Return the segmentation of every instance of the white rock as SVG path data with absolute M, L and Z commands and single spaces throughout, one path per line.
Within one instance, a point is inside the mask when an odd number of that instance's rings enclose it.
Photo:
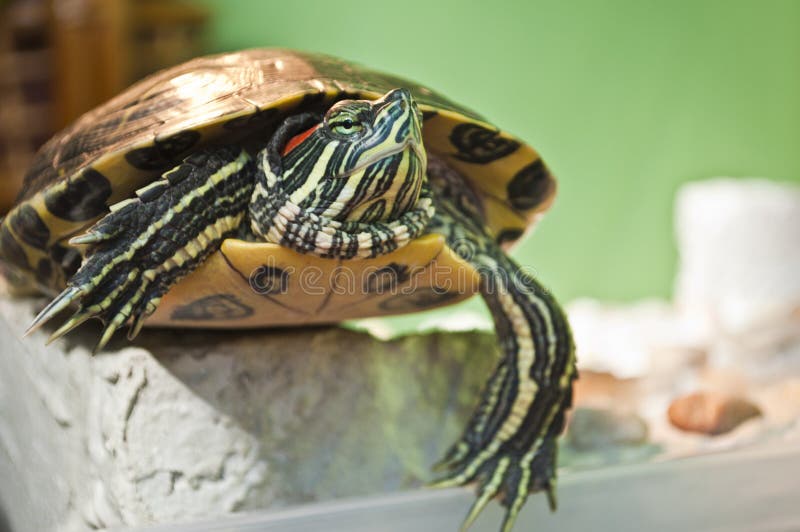
M 680 261 L 673 303 L 646 300 L 635 304 L 617 305 L 585 300 L 576 301 L 567 306 L 576 341 L 580 366 L 587 369 L 610 372 L 619 377 L 633 377 L 663 373 L 699 356 L 706 356 L 710 366 L 746 368 L 751 374 L 772 375 L 800 368 L 800 186 L 760 180 L 715 179 L 686 185 L 678 192 L 675 221 Z
M 582 299 L 567 306 L 576 341 L 579 369 L 607 371 L 620 378 L 635 377 L 631 386 L 636 391 L 623 402 L 646 420 L 652 441 L 658 442 L 668 455 L 728 448 L 786 432 L 798 419 L 800 407 L 795 399 L 800 365 L 800 187 L 757 180 L 718 179 L 686 185 L 678 194 L 676 221 L 680 263 L 674 303 L 648 300 L 631 304 L 610 304 Z M 756 403 L 764 417 L 746 423 L 729 434 L 713 438 L 682 433 L 667 423 L 667 407 L 676 396 L 699 390 L 738 394 Z
M 756 369 L 764 369 L 768 359 L 783 353 L 782 359 L 800 359 L 800 213 L 800 186 L 762 180 L 715 179 L 686 185 L 678 193 L 676 207 L 676 229 L 680 260 L 680 267 L 675 286 L 675 302 L 684 315 L 707 328 L 711 343 L 710 350 L 714 365 L 737 364 L 747 360 Z
M 39 331 L 24 339 L 20 337 L 40 303 L 0 296 L 0 459 L 0 496 L 12 527 L 19 530 L 68 531 L 212 517 L 226 513 L 409 488 L 431 478 L 430 467 L 458 437 L 494 361 L 495 338 L 485 333 L 428 334 L 381 342 L 366 334 L 335 328 L 214 333 L 146 330 L 133 346 L 121 338 L 107 351 L 93 357 L 89 352 L 100 330 L 92 326 L 45 347 L 47 332 Z
M 0 361 L 0 386 L 2 406 L 0 421 L 10 429 L 0 435 L 0 446 L 13 451 L 1 467 L 16 471 L 3 479 L 16 478 L 14 488 L 29 488 L 31 492 L 15 492 L 7 482 L 0 483 L 2 499 L 16 501 L 9 513 L 30 505 L 31 499 L 54 513 L 31 514 L 24 529 L 39 530 L 81 530 L 88 526 L 102 528 L 113 525 L 158 522 L 232 511 L 254 492 L 265 490 L 266 465 L 258 456 L 259 440 L 241 428 L 230 418 L 204 402 L 146 350 L 134 347 L 92 357 L 86 347 L 60 342 L 56 348 L 44 346 L 44 334 L 35 334 L 29 339 L 19 338 L 31 316 L 29 302 L 13 303 L 5 299 L 0 300 L 0 329 L 4 339 Z
M 576 344 L 579 368 L 602 372 L 608 372 L 619 378 L 639 377 L 659 372 L 663 373 L 680 366 L 697 355 L 697 351 L 702 348 L 706 339 L 703 330 L 691 321 L 676 313 L 669 303 L 657 300 L 647 300 L 633 304 L 609 304 L 587 299 L 574 301 L 566 307 Z

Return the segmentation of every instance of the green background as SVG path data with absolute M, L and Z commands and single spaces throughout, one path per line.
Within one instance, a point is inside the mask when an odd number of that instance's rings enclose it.
M 673 195 L 682 182 L 717 176 L 763 176 L 784 180 L 800 179 L 800 1 L 627 1 L 559 1 L 481 2 L 470 8 L 468 1 L 406 0 L 401 2 L 197 0 L 213 9 L 210 48 L 221 51 L 257 46 L 281 46 L 326 52 L 420 81 L 481 112 L 497 125 L 522 137 L 538 149 L 560 180 L 558 201 L 531 237 L 513 252 L 520 261 L 532 267 L 563 301 L 582 295 L 624 301 L 651 295 L 669 297 L 677 259 L 673 241 L 672 216 Z

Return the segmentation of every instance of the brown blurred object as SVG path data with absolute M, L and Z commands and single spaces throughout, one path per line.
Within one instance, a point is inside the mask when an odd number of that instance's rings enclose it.
M 177 0 L 11 0 L 0 4 L 0 97 L 4 105 L 0 106 L 0 214 L 6 211 L 14 200 L 28 165 L 38 147 L 54 133 L 69 124 L 86 111 L 107 100 L 138 79 L 155 71 L 203 54 L 205 50 L 204 35 L 209 15 L 206 9 Z
M 719 435 L 729 432 L 747 420 L 762 415 L 759 408 L 745 399 L 728 396 L 713 392 L 697 392 L 675 399 L 668 408 L 668 417 L 673 426 L 685 431 L 701 433 L 711 435 Z
M 51 135 L 53 130 L 52 115 L 53 111 L 51 89 L 53 80 L 50 65 L 52 61 L 47 28 L 48 13 L 44 2 L 32 0 L 11 2 L 0 9 L 0 112 L 0 215 L 5 212 L 14 200 L 29 162 L 36 149 Z

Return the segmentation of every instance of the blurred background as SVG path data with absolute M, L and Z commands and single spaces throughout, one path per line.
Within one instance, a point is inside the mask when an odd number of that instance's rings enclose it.
M 670 294 L 676 267 L 672 222 L 673 195 L 682 182 L 715 176 L 764 176 L 779 180 L 800 180 L 800 1 L 697 0 L 645 3 L 633 0 L 504 2 L 470 7 L 459 1 L 406 0 L 402 3 L 230 0 L 0 0 L 0 203 L 9 205 L 33 151 L 55 131 L 145 74 L 200 54 L 260 46 L 280 46 L 326 52 L 420 81 L 472 108 L 536 146 L 559 178 L 560 192 L 554 207 L 533 236 L 515 251 L 563 301 L 583 296 L 622 301 Z

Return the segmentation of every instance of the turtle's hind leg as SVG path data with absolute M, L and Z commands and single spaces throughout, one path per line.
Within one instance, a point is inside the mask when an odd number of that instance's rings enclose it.
M 555 493 L 557 438 L 564 427 L 565 413 L 572 401 L 572 383 L 576 376 L 574 347 L 565 315 L 551 295 L 507 256 L 491 238 L 476 217 L 468 215 L 451 201 L 457 194 L 446 189 L 439 197 L 436 215 L 430 229 L 445 235 L 451 248 L 457 252 L 481 274 L 481 292 L 493 315 L 502 352 L 501 359 L 486 385 L 479 404 L 459 441 L 452 447 L 438 467 L 446 473 L 433 485 L 441 487 L 476 484 L 478 495 L 463 524 L 467 528 L 491 499 L 497 498 L 507 510 L 501 531 L 509 532 L 529 494 L 544 490 L 554 510 L 556 503 Z
M 29 330 L 35 329 L 75 302 L 79 303 L 78 311 L 50 336 L 53 341 L 90 318 L 100 318 L 106 326 L 96 349 L 101 349 L 110 339 L 115 330 L 132 319 L 130 337 L 137 335 L 145 318 L 154 312 L 161 298 L 173 284 L 196 268 L 210 253 L 218 249 L 223 239 L 236 233 L 243 218 L 252 193 L 254 165 L 247 153 L 239 148 L 232 147 L 199 152 L 164 174 L 162 178 L 137 191 L 137 196 L 112 206 L 111 211 L 85 233 L 71 239 L 71 245 L 87 245 L 88 249 L 82 266 L 69 282 L 65 290 L 50 303 L 35 319 Z

